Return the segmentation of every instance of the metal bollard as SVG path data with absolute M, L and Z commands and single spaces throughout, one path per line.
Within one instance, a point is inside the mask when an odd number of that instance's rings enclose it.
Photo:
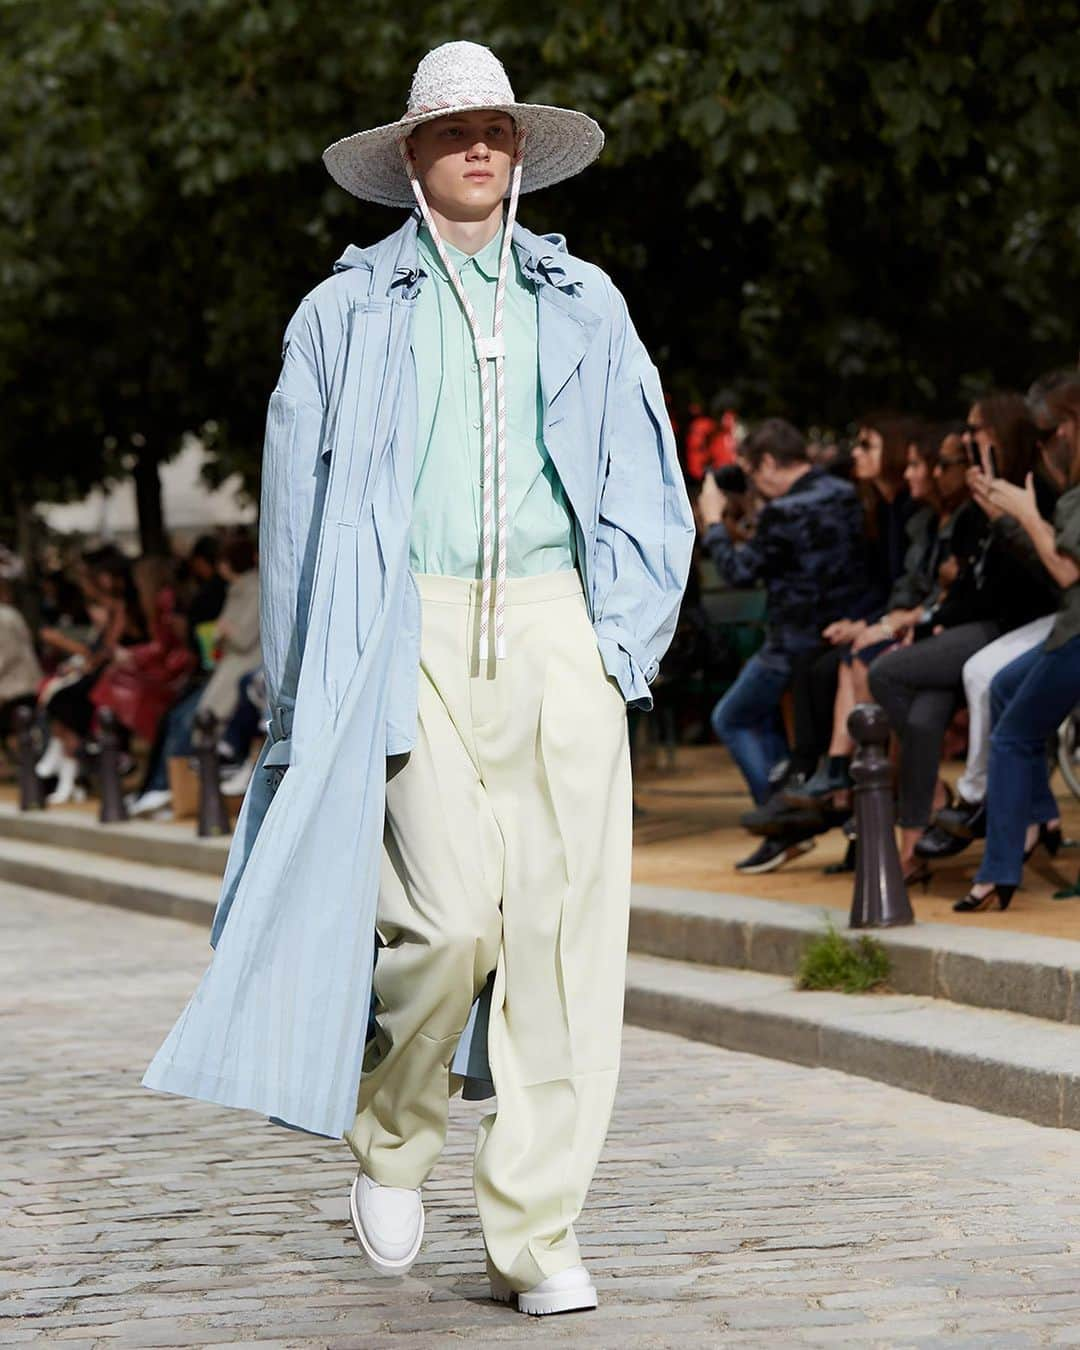
M 854 793 L 857 834 L 856 877 L 849 923 L 851 928 L 898 926 L 915 923 L 904 880 L 895 840 L 891 769 L 887 752 L 890 729 L 884 710 L 876 704 L 858 704 L 849 716 L 848 729 L 858 748 L 851 765 Z
M 193 739 L 199 778 L 199 808 L 197 833 L 199 837 L 219 836 L 230 833 L 229 817 L 221 791 L 218 752 L 218 720 L 210 710 L 202 710 L 195 719 Z
M 37 761 L 42 752 L 41 735 L 34 708 L 23 705 L 16 710 L 15 719 L 17 738 L 18 761 L 19 811 L 43 810 L 46 805 L 44 783 L 35 770 Z
M 100 749 L 98 759 L 100 798 L 99 822 L 103 824 L 126 822 L 129 818 L 125 802 L 120 771 L 120 759 L 121 753 L 118 740 L 116 715 L 111 708 L 106 707 L 99 710 L 98 719 Z

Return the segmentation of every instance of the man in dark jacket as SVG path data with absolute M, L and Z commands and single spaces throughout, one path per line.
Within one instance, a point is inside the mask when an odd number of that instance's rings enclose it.
M 778 708 L 791 679 L 794 661 L 821 643 L 821 632 L 828 624 L 850 612 L 860 593 L 862 546 L 861 512 L 853 486 L 811 465 L 804 437 L 783 419 L 769 419 L 752 432 L 740 447 L 739 456 L 759 493 L 767 499 L 752 539 L 736 544 L 722 522 L 726 498 L 710 477 L 705 480 L 699 506 L 704 542 L 721 576 L 733 587 L 748 587 L 762 582 L 766 590 L 766 640 L 712 712 L 712 728 L 727 746 L 744 774 L 756 804 L 767 798 L 771 773 L 789 751 Z M 768 871 L 810 845 L 767 838 L 754 855 L 736 866 L 745 872 Z

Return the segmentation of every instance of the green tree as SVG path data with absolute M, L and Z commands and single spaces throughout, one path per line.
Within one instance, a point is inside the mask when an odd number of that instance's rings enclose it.
M 161 543 L 157 467 L 189 429 L 211 428 L 221 474 L 238 467 L 255 483 L 264 410 L 288 313 L 349 241 L 370 242 L 395 226 L 394 214 L 350 199 L 326 177 L 319 153 L 333 138 L 400 115 L 409 74 L 427 46 L 454 36 L 489 42 L 505 60 L 520 97 L 579 106 L 599 118 L 610 136 L 602 161 L 579 179 L 522 204 L 527 225 L 566 232 L 573 248 L 612 271 L 672 390 L 682 397 L 726 394 L 750 416 L 774 412 L 839 428 L 868 404 L 947 414 L 987 383 L 1022 385 L 1043 368 L 1075 359 L 1074 317 L 1080 274 L 1080 0 L 688 0 L 532 5 L 309 0 L 0 0 L 0 469 L 25 495 L 61 495 L 130 466 L 138 482 L 144 545 Z

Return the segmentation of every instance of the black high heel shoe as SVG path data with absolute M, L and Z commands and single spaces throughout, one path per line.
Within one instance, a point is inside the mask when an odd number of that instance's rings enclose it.
M 916 860 L 903 875 L 903 880 L 906 887 L 921 885 L 923 892 L 925 893 L 932 878 L 932 872 L 927 862 L 923 860 Z
M 1015 885 L 996 884 L 984 896 L 977 896 L 973 893 L 969 893 L 965 898 L 954 903 L 953 911 L 963 913 L 977 912 L 989 909 L 995 900 L 1000 911 L 1007 910 L 1016 889 Z

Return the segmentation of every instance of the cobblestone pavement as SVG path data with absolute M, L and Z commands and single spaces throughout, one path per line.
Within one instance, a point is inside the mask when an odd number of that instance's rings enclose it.
M 205 937 L 191 926 L 3 887 L 0 900 L 0 1344 L 84 1346 L 238 1344 L 353 1347 L 531 1344 L 616 1347 L 833 1345 L 997 1347 L 1080 1343 L 1080 1136 L 973 1112 L 825 1070 L 809 1070 L 630 1029 L 618 1113 L 579 1232 L 602 1297 L 598 1313 L 533 1322 L 485 1300 L 480 1239 L 469 1184 L 469 1158 L 478 1110 L 458 1108 L 446 1154 L 427 1188 L 428 1236 L 411 1278 L 386 1282 L 368 1275 L 348 1228 L 343 1197 L 353 1172 L 344 1146 L 276 1129 L 251 1116 L 144 1092 L 137 1078 L 206 961 Z

